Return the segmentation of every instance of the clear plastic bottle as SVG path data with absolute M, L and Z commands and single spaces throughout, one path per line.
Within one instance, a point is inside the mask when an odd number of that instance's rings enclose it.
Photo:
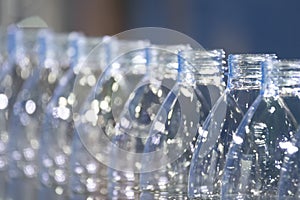
M 65 63 L 66 56 L 64 56 L 65 49 L 67 42 L 67 37 L 55 35 L 48 30 L 41 30 L 38 35 L 38 49 L 37 53 L 38 57 L 38 66 L 31 71 L 27 71 L 28 77 L 22 86 L 16 98 L 12 111 L 8 127 L 9 131 L 9 170 L 8 198 L 15 199 L 36 199 L 38 184 L 37 178 L 38 166 L 38 150 L 40 146 L 39 139 L 41 131 L 41 126 L 46 106 L 58 81 L 66 68 Z M 17 190 L 19 191 L 18 193 L 14 192 Z
M 8 159 L 7 161 L 9 135 L 8 130 L 8 124 L 11 117 L 12 109 L 18 93 L 25 79 L 27 79 L 28 75 L 37 64 L 37 60 L 35 56 L 36 46 L 35 48 L 37 31 L 19 29 L 13 25 L 8 27 L 7 34 L 7 56 L 1 68 L 0 77 L 0 150 L 0 193 L 0 199 L 4 199 L 6 195 L 7 191 L 7 178 Z M 23 36 L 28 33 L 27 37 Z
M 93 198 L 106 199 L 108 194 L 107 187 L 108 178 L 107 173 L 108 154 L 106 149 L 109 144 L 105 143 L 109 132 L 114 125 L 115 121 L 113 112 L 121 108 L 124 98 L 128 98 L 130 89 L 141 77 L 140 73 L 144 73 L 145 55 L 140 53 L 139 49 L 142 49 L 148 46 L 148 42 L 142 41 L 128 41 L 111 38 L 107 51 L 109 64 L 99 78 L 97 84 L 93 89 L 90 89 L 86 99 L 76 111 L 74 120 L 76 128 L 72 145 L 71 166 L 71 199 L 80 199 Z M 116 110 L 111 109 L 114 107 Z
M 202 51 L 204 50 L 186 50 L 180 52 L 178 57 L 179 63 L 179 76 L 177 82 L 168 95 L 155 118 L 149 133 L 145 146 L 142 167 L 145 172 L 140 175 L 141 199 L 160 199 L 162 198 L 187 199 L 187 188 L 189 167 L 194 143 L 196 138 L 197 128 L 198 123 L 202 124 L 215 102 L 221 95 L 224 90 L 225 86 L 223 79 L 223 74 L 224 70 L 223 65 L 224 51 L 220 50 Z
M 177 54 L 180 49 L 190 49 L 190 45 L 153 45 L 144 50 L 147 56 L 147 68 L 144 76 L 132 91 L 123 108 L 122 111 L 118 117 L 119 121 L 118 120 L 115 126 L 115 134 L 112 139 L 113 147 L 111 150 L 111 157 L 109 173 L 110 177 L 109 188 L 109 194 L 112 199 L 118 199 L 124 197 L 131 199 L 136 199 L 139 195 L 139 173 L 142 173 L 139 168 L 142 160 L 140 156 L 134 157 L 143 152 L 145 141 L 149 133 L 150 128 L 154 118 L 164 100 L 176 82 L 178 71 L 178 65 Z M 121 151 L 126 153 L 128 151 L 128 155 L 120 154 Z M 120 158 L 124 158 L 124 156 L 127 156 L 125 160 Z
M 286 61 L 273 61 L 263 63 L 263 69 L 262 88 L 260 94 L 248 110 L 236 131 L 233 135 L 233 139 L 227 157 L 224 175 L 222 182 L 222 199 L 277 199 L 278 195 L 278 184 L 280 176 L 280 171 L 285 153 L 286 148 L 289 148 L 291 139 L 298 129 L 299 123 L 293 115 L 291 110 L 300 111 L 300 100 L 298 95 L 299 87 L 299 63 Z M 291 105 L 292 102 L 297 104 Z
M 45 110 L 45 113 L 42 124 L 40 142 L 41 147 L 39 151 L 39 179 L 41 183 L 39 190 L 38 199 L 64 199 L 68 198 L 69 161 L 69 157 L 71 153 L 71 143 L 74 130 L 73 131 L 72 105 L 76 102 L 76 98 L 72 91 L 76 75 L 74 70 L 77 65 L 82 59 L 84 50 L 83 46 L 84 40 L 84 36 L 79 33 L 70 33 L 68 37 L 68 46 L 64 49 L 67 53 L 66 58 L 69 62 L 69 68 L 59 81 Z
M 277 56 L 266 54 L 244 54 L 239 55 L 229 55 L 228 61 L 229 69 L 227 88 L 221 97 L 217 101 L 201 127 L 200 125 L 198 129 L 199 131 L 195 149 L 191 163 L 189 177 L 188 194 L 190 198 L 196 198 L 209 199 L 220 198 L 221 182 L 227 153 L 232 137 L 236 130 L 244 115 L 259 94 L 261 83 L 261 69 L 260 64 L 267 59 L 273 59 Z

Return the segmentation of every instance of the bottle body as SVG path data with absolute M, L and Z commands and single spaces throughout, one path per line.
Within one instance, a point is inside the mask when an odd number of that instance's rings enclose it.
M 129 98 L 126 102 L 119 117 L 119 120 L 115 126 L 116 134 L 113 139 L 113 143 L 117 147 L 113 147 L 111 153 L 111 166 L 119 166 L 113 170 L 113 167 L 109 169 L 109 173 L 112 177 L 109 186 L 110 197 L 117 199 L 126 194 L 119 188 L 125 188 L 131 185 L 131 191 L 135 194 L 133 198 L 139 198 L 139 176 L 142 172 L 140 167 L 142 164 L 142 154 L 144 150 L 144 146 L 149 133 L 149 130 L 157 113 L 161 105 L 176 82 L 178 71 L 177 51 L 182 48 L 182 49 L 191 48 L 187 45 L 174 45 L 158 46 L 153 45 L 146 49 L 147 59 L 147 68 L 142 78 L 132 91 Z M 123 150 L 128 153 L 127 158 L 131 160 L 128 163 L 121 159 L 119 152 Z
M 297 91 L 298 85 L 293 81 L 290 82 L 294 75 L 288 74 L 293 70 L 289 65 L 284 62 L 275 61 L 270 68 L 263 66 L 263 72 L 268 74 L 263 79 L 263 83 L 261 93 L 257 98 L 243 118 L 236 132 L 233 136 L 233 140 L 228 154 L 222 184 L 222 197 L 225 199 L 236 199 L 240 198 L 251 199 L 278 199 L 278 187 L 280 176 L 280 172 L 286 151 L 286 146 L 294 136 L 299 126 L 299 119 L 298 122 L 292 113 L 299 112 L 296 105 L 300 105 L 300 99 L 294 94 L 293 90 Z
M 143 165 L 145 172 L 140 175 L 141 198 L 161 198 L 165 197 L 172 198 L 187 198 L 187 190 L 188 174 L 190 162 L 197 131 L 198 123 L 202 124 L 211 109 L 212 106 L 220 96 L 224 89 L 224 85 L 222 81 L 223 71 L 222 60 L 225 53 L 221 50 L 206 51 L 188 50 L 183 50 L 178 57 L 181 69 L 178 81 L 164 101 L 158 113 L 155 118 L 145 145 Z
M 37 62 L 36 57 L 34 53 L 36 36 L 36 32 L 30 33 L 26 31 L 13 26 L 9 26 L 7 33 L 7 51 L 8 53 L 7 58 L 4 63 L 1 70 L 0 76 L 1 84 L 0 82 L 1 87 L 0 92 L 2 105 L 0 111 L 1 131 L 0 135 L 1 150 L 1 170 L 0 177 L 1 185 L 0 198 L 7 198 L 8 192 L 8 182 L 9 178 L 8 174 L 9 152 L 9 142 L 11 135 L 9 131 L 9 125 L 13 111 L 13 106 L 16 100 L 18 92 L 19 92 L 24 82 L 28 77 L 36 66 Z M 25 34 L 29 34 L 31 36 L 25 38 Z
M 74 129 L 73 131 L 74 126 L 72 116 L 72 105 L 75 101 L 75 97 L 72 93 L 72 89 L 75 78 L 75 74 L 71 68 L 61 79 L 64 83 L 59 83 L 55 90 L 51 99 L 47 106 L 41 130 L 42 131 L 42 135 L 40 139 L 40 143 L 42 147 L 39 152 L 39 179 L 41 183 L 41 186 L 39 190 L 39 199 L 45 199 L 46 197 L 49 199 L 64 199 L 68 197 L 69 193 L 68 189 L 69 177 L 69 158 L 71 154 L 71 145 Z
M 107 198 L 108 193 L 107 188 L 108 178 L 107 174 L 109 138 L 113 135 L 113 129 L 117 114 L 124 104 L 124 99 L 128 98 L 129 92 L 134 86 L 140 80 L 145 69 L 145 55 L 139 50 L 145 47 L 146 43 L 142 42 L 117 41 L 109 44 L 113 50 L 116 46 L 119 46 L 117 52 L 111 52 L 111 56 L 106 68 L 99 78 L 97 83 L 93 89 L 89 91 L 87 97 L 78 111 L 78 122 L 75 118 L 76 133 L 73 142 L 72 151 L 77 153 L 71 157 L 71 170 L 72 168 L 71 181 L 72 199 L 92 197 Z M 125 60 L 123 53 L 125 53 Z
M 228 154 L 225 169 L 225 173 L 222 181 L 223 185 L 222 190 L 223 198 L 238 198 L 242 197 L 247 199 L 260 198 L 267 198 L 276 199 L 277 195 L 277 186 L 279 178 L 281 164 L 284 154 L 284 150 L 280 146 L 281 142 L 290 141 L 298 125 L 282 99 L 276 99 L 272 97 L 268 98 L 261 98 L 259 97 L 250 108 L 251 110 L 246 114 L 237 130 L 237 132 L 233 137 L 232 145 Z
M 39 141 L 41 133 L 41 125 L 46 106 L 50 98 L 58 80 L 63 73 L 63 69 L 59 64 L 59 62 L 45 62 L 54 58 L 49 58 L 48 52 L 51 51 L 47 43 L 51 41 L 51 33 L 47 31 L 40 31 L 37 41 L 38 41 L 38 58 L 39 64 L 28 76 L 21 88 L 14 103 L 9 124 L 9 132 L 10 136 L 9 143 L 9 174 L 8 197 L 14 199 L 18 199 L 20 194 L 15 193 L 16 188 L 21 191 L 23 199 L 29 199 L 36 198 L 38 185 L 39 185 L 37 178 L 38 170 L 38 153 L 40 145 Z
M 190 170 L 189 185 L 189 190 L 195 197 L 208 198 L 219 198 L 220 192 L 220 180 L 222 180 L 222 175 L 227 152 L 231 141 L 233 132 L 235 132 L 247 108 L 246 104 L 253 102 L 255 98 L 259 93 L 258 89 L 254 90 L 250 90 L 232 91 L 226 90 L 217 102 L 203 124 L 199 133 L 198 139 L 194 153 Z M 237 97 L 244 97 L 240 99 Z M 201 196 L 196 196 L 195 194 L 199 195 Z
M 189 176 L 189 184 L 188 189 L 190 198 L 198 198 L 200 197 L 204 199 L 215 198 L 220 198 L 221 192 L 220 190 L 222 178 L 224 171 L 224 165 L 229 146 L 235 132 L 244 115 L 259 94 L 261 77 L 261 72 L 260 63 L 269 57 L 274 58 L 274 55 L 246 54 L 244 55 L 230 55 L 228 60 L 229 64 L 229 71 L 227 88 L 222 96 L 220 97 L 203 124 L 199 129 L 199 135 L 196 143 L 196 147 L 193 156 Z

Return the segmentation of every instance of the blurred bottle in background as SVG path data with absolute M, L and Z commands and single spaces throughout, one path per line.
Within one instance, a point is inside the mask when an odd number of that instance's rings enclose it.
M 97 83 L 98 76 L 92 81 L 93 85 L 83 91 L 79 90 L 77 85 L 74 93 L 82 97 L 82 93 L 89 92 L 84 96 L 86 97 L 76 111 L 73 106 L 73 111 L 75 115 L 74 121 L 76 126 L 74 138 L 72 143 L 71 168 L 71 180 L 70 185 L 71 189 L 71 199 L 77 199 L 96 198 L 103 199 L 107 198 L 107 155 L 107 137 L 111 137 L 110 132 L 115 123 L 114 115 L 122 106 L 124 99 L 128 98 L 130 89 L 134 83 L 136 83 L 141 72 L 137 69 L 143 70 L 145 55 L 134 50 L 144 48 L 149 42 L 139 41 L 128 41 L 118 40 L 115 38 L 111 38 L 106 45 L 101 45 L 96 48 L 103 49 L 107 59 L 105 65 L 106 69 L 97 67 L 89 67 L 88 63 L 89 55 L 87 61 L 83 63 L 82 72 L 89 72 L 95 75 L 95 71 L 104 70 Z M 86 73 L 84 78 L 78 80 L 78 84 L 82 84 L 85 80 L 91 84 L 90 74 Z M 129 58 L 123 55 L 130 54 Z
M 31 71 L 27 68 L 23 75 L 26 71 L 27 78 L 19 91 L 12 109 L 10 120 L 8 124 L 9 132 L 9 173 L 8 198 L 15 199 L 36 199 L 38 184 L 37 178 L 38 170 L 38 150 L 40 146 L 39 141 L 41 133 L 41 126 L 46 106 L 58 81 L 64 72 L 68 67 L 68 63 L 65 59 L 67 58 L 66 54 L 67 38 L 66 34 L 62 36 L 54 35 L 50 30 L 40 30 L 37 39 L 38 48 L 37 46 L 38 63 Z M 29 65 L 33 65 L 35 64 L 28 59 Z M 31 33 L 26 36 L 32 37 Z M 18 189 L 18 193 L 14 192 Z
M 71 153 L 71 144 L 73 131 L 72 105 L 76 102 L 76 98 L 72 91 L 76 75 L 75 70 L 78 63 L 82 61 L 84 48 L 83 35 L 78 33 L 71 33 L 67 35 L 68 45 L 65 49 L 64 55 L 66 56 L 63 61 L 69 66 L 67 70 L 61 78 L 53 92 L 51 99 L 46 107 L 41 129 L 40 143 L 41 147 L 39 151 L 39 179 L 41 183 L 39 190 L 38 199 L 64 199 L 68 198 L 69 163 L 68 161 Z
M 13 110 L 13 106 L 16 100 L 17 95 L 23 83 L 29 76 L 32 70 L 37 66 L 36 45 L 37 34 L 38 30 L 36 29 L 20 29 L 13 25 L 10 25 L 7 30 L 7 56 L 1 68 L 0 75 L 0 94 L 1 98 L 0 121 L 0 145 L 1 149 L 0 153 L 1 167 L 0 177 L 1 186 L 0 197 L 4 199 L 7 193 L 7 185 L 8 173 L 7 169 L 8 165 L 8 143 L 10 135 L 8 126 L 10 122 Z
M 142 153 L 144 149 L 145 140 L 148 136 L 151 125 L 161 105 L 171 89 L 176 82 L 178 71 L 178 65 L 177 54 L 180 49 L 190 49 L 190 45 L 152 45 L 144 51 L 147 56 L 146 71 L 142 78 L 131 92 L 119 116 L 115 126 L 115 135 L 112 139 L 112 147 L 110 157 L 110 165 L 109 174 L 110 178 L 109 187 L 109 192 L 112 199 L 126 198 L 131 199 L 139 198 L 139 179 L 140 167 L 142 164 L 142 157 L 134 155 Z

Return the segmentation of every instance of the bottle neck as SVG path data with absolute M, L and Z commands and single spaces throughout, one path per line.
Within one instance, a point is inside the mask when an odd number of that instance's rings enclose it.
M 124 73 L 120 71 L 129 71 L 135 74 L 144 74 L 146 70 L 146 66 L 147 58 L 145 48 L 149 47 L 149 41 L 143 40 L 124 40 L 118 39 L 114 37 L 107 39 L 103 39 L 106 41 L 107 45 L 106 51 L 107 65 L 110 69 L 112 74 L 117 74 Z
M 263 75 L 262 76 L 262 88 L 261 93 L 265 96 L 274 96 L 278 95 L 283 96 L 298 96 L 300 91 L 300 60 L 283 60 L 281 61 L 268 61 L 263 63 L 262 66 Z
M 84 37 L 82 34 L 75 32 L 71 32 L 68 39 L 69 43 L 68 44 L 68 55 L 70 58 L 70 65 L 76 74 L 77 72 L 78 70 L 79 72 L 79 63 L 81 63 L 83 59 L 82 58 L 84 55 L 83 51 L 84 43 Z
M 69 66 L 70 64 L 70 57 L 69 59 L 67 48 L 68 50 L 68 34 L 61 34 L 53 33 L 52 31 L 48 30 L 41 30 L 38 35 L 38 57 L 40 65 L 46 68 L 51 68 L 56 67 L 65 68 Z
M 170 78 L 176 80 L 178 75 L 179 70 L 178 53 L 183 50 L 187 50 L 192 48 L 188 45 L 152 45 L 152 46 L 146 49 L 147 59 L 147 66 L 148 74 L 152 77 L 156 78 L 157 79 Z
M 130 53 L 133 52 L 138 52 L 143 50 L 150 45 L 149 41 L 145 40 L 126 40 L 118 39 L 114 37 L 109 38 L 111 39 L 106 40 L 108 47 L 107 51 L 108 59 L 111 63 L 112 62 L 115 60 L 124 59 L 128 58 L 128 62 L 129 60 L 131 62 L 135 55 L 135 53 Z
M 202 50 L 193 50 L 181 51 L 178 56 L 179 68 L 179 74 L 178 81 L 181 82 L 193 84 L 208 85 L 224 86 L 224 73 L 226 69 L 224 66 L 225 62 L 224 60 L 225 56 L 225 52 L 220 49 L 218 50 L 212 50 L 208 51 Z
M 85 67 L 89 67 L 93 70 L 97 70 L 102 71 L 106 68 L 109 62 L 108 57 L 109 40 L 108 38 L 100 37 L 86 37 L 84 43 L 84 53 L 83 53 L 85 57 L 84 62 Z
M 102 37 L 92 38 L 88 38 L 83 35 L 79 33 L 74 32 L 69 35 L 69 39 L 68 56 L 70 59 L 70 65 L 76 75 L 80 72 L 84 73 L 90 71 L 98 70 L 99 71 L 103 71 L 108 64 L 107 53 L 107 44 Z
M 275 60 L 277 55 L 273 54 L 239 54 L 237 55 L 229 55 L 228 60 L 229 70 L 228 77 L 227 88 L 231 90 L 242 90 L 261 89 L 261 82 L 262 76 L 261 63 L 267 60 Z
M 7 34 L 7 47 L 8 55 L 10 59 L 15 60 L 21 59 L 27 56 L 28 57 L 35 55 L 37 49 L 36 48 L 36 43 L 38 30 L 36 29 L 22 29 L 12 25 L 8 27 Z

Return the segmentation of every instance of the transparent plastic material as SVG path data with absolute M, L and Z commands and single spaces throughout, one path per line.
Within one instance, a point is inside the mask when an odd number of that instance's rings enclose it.
M 0 48 L 0 73 L 1 75 L 1 71 L 3 67 L 2 66 L 4 62 L 4 60 L 8 59 L 7 58 L 6 45 L 5 45 L 7 42 L 6 38 L 7 38 L 5 29 L 4 28 L 0 26 L 0 45 L 1 43 Z
M 10 135 L 8 130 L 8 126 L 13 110 L 13 105 L 16 99 L 16 97 L 23 83 L 27 78 L 32 70 L 37 64 L 37 60 L 35 56 L 36 50 L 35 44 L 37 31 L 35 30 L 26 30 L 20 29 L 14 26 L 10 26 L 7 30 L 7 56 L 1 68 L 0 75 L 0 144 L 0 164 L 0 199 L 4 199 L 7 193 L 7 189 L 8 171 L 8 143 Z M 24 34 L 29 34 L 30 36 L 25 37 Z
M 190 198 L 199 198 L 203 199 L 220 198 L 221 183 L 226 157 L 230 143 L 234 134 L 244 115 L 258 95 L 261 87 L 261 69 L 260 64 L 267 59 L 274 59 L 276 55 L 260 54 L 247 54 L 243 55 L 229 55 L 228 61 L 229 69 L 227 88 L 221 97 L 217 101 L 202 126 L 198 128 L 198 136 L 195 149 L 191 163 L 190 171 L 189 175 L 188 194 Z
M 121 108 L 124 103 L 123 101 L 129 96 L 129 92 L 144 74 L 146 57 L 144 53 L 138 49 L 143 49 L 150 44 L 146 41 L 133 41 L 119 40 L 111 38 L 109 53 L 109 61 L 108 65 L 95 84 L 94 88 L 89 90 L 89 93 L 75 114 L 74 120 L 76 127 L 72 149 L 71 167 L 72 171 L 71 178 L 71 188 L 72 194 L 71 199 L 84 198 L 95 198 L 106 199 L 108 194 L 107 187 L 108 180 L 107 173 L 107 147 L 109 146 L 106 142 L 110 132 L 115 123 L 114 112 Z
M 78 54 L 76 54 L 77 63 L 75 63 L 71 72 L 69 72 L 70 79 L 66 82 L 64 87 L 69 89 L 63 94 L 57 94 L 56 102 L 59 103 L 60 95 L 67 95 L 74 100 L 68 104 L 70 111 L 70 115 L 74 117 L 78 114 L 78 110 L 85 100 L 86 97 L 95 85 L 98 77 L 105 69 L 109 62 L 111 43 L 110 37 L 107 36 L 102 38 L 80 38 L 77 42 Z M 60 120 L 60 124 L 64 124 L 68 123 L 68 134 L 64 134 L 66 145 L 71 151 L 67 160 L 70 165 L 70 171 L 67 171 L 67 178 L 69 195 L 69 199 L 84 199 L 88 198 L 90 194 L 95 193 L 95 196 L 99 195 L 96 187 L 93 187 L 92 179 L 88 179 L 87 177 L 95 177 L 98 172 L 97 170 L 98 162 L 87 162 L 91 157 L 83 146 L 78 135 L 76 133 L 74 121 L 69 121 L 69 122 Z M 58 140 L 60 138 L 61 134 L 57 137 Z M 79 87 L 76 89 L 71 87 Z M 61 146 L 60 149 L 64 149 Z M 88 185 L 91 183 L 92 186 Z
M 285 157 L 284 157 L 280 175 L 278 196 L 280 200 L 284 200 L 288 199 L 290 200 L 295 199 L 299 199 L 300 197 L 300 155 L 299 151 L 300 145 L 300 132 L 298 131 L 296 135 L 293 137 L 291 141 L 284 143 L 286 144 L 285 149 Z
M 147 68 L 144 76 L 131 93 L 122 110 L 118 118 L 115 128 L 115 135 L 112 140 L 113 146 L 111 150 L 111 155 L 109 175 L 111 176 L 109 184 L 109 193 L 112 199 L 117 199 L 123 196 L 128 196 L 129 199 L 137 198 L 139 193 L 138 185 L 139 179 L 139 173 L 144 173 L 138 168 L 142 161 L 140 156 L 134 157 L 143 152 L 145 141 L 149 133 L 150 128 L 154 118 L 164 100 L 176 82 L 178 71 L 177 51 L 181 49 L 190 49 L 189 45 L 179 45 L 161 46 L 153 45 L 146 49 L 147 59 Z M 120 154 L 120 151 L 128 152 L 128 155 Z M 120 158 L 126 156 L 126 161 Z
M 291 139 L 298 129 L 299 123 L 293 115 L 291 111 L 296 112 L 300 112 L 300 100 L 298 96 L 299 89 L 299 71 L 300 67 L 299 62 L 280 61 L 266 62 L 263 65 L 263 70 L 262 89 L 260 94 L 247 112 L 233 136 L 232 144 L 228 152 L 224 175 L 222 182 L 222 199 L 277 199 L 278 193 L 278 184 L 280 176 L 280 171 L 286 151 L 293 147 L 290 144 Z
M 67 45 L 64 49 L 66 53 L 66 60 L 69 60 L 68 69 L 60 79 L 45 110 L 45 113 L 41 129 L 42 134 L 40 138 L 40 143 L 41 147 L 39 153 L 39 178 L 41 185 L 39 188 L 39 199 L 66 199 L 69 195 L 69 158 L 71 154 L 71 145 L 73 137 L 74 128 L 72 110 L 72 105 L 76 103 L 76 96 L 72 92 L 76 75 L 74 70 L 76 67 L 82 60 L 85 55 L 85 49 L 87 49 L 84 36 L 78 33 L 69 33 L 67 41 L 68 39 Z M 97 45 L 100 39 L 88 45 L 93 47 Z
M 55 41 L 56 37 L 48 30 L 42 30 L 38 32 L 37 44 L 38 66 L 32 69 L 26 69 L 27 78 L 19 91 L 12 109 L 9 124 L 9 141 L 8 145 L 9 151 L 9 173 L 8 198 L 17 199 L 36 199 L 38 184 L 37 178 L 38 168 L 38 150 L 40 146 L 39 141 L 41 131 L 40 127 L 45 111 L 46 106 L 58 81 L 65 70 L 62 64 L 66 62 L 57 58 L 67 59 L 62 53 L 65 49 L 65 45 Z M 65 36 L 63 43 L 68 41 Z M 18 193 L 14 192 L 18 189 Z
M 145 172 L 140 175 L 141 199 L 158 199 L 166 197 L 169 198 L 187 198 L 187 192 L 188 174 L 193 148 L 196 138 L 198 124 L 202 124 L 214 104 L 221 95 L 225 88 L 225 84 L 223 79 L 224 69 L 223 65 L 224 51 L 220 50 L 205 51 L 195 50 L 181 51 L 178 57 L 179 63 L 179 77 L 176 84 L 172 89 L 163 103 L 152 125 L 145 145 L 143 162 L 142 163 L 142 168 Z

